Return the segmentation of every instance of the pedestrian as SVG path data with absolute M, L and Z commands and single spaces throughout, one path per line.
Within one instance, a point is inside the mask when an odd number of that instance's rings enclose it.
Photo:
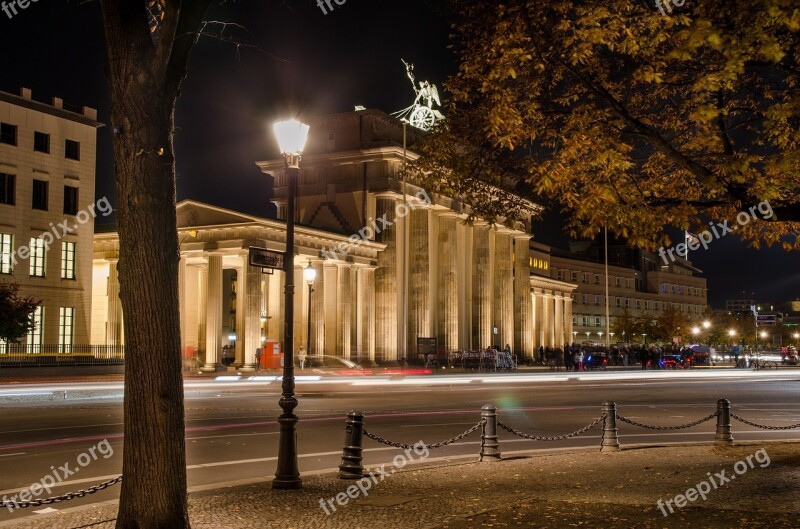
M 564 363 L 566 371 L 572 371 L 574 364 L 573 354 L 568 346 L 564 351 L 563 354 Z
M 260 371 L 261 367 L 262 348 L 258 347 L 256 350 L 255 356 L 256 360 L 256 372 Z
M 629 351 L 627 346 L 624 346 L 623 351 L 623 367 L 627 367 L 629 363 Z
M 545 351 L 543 346 L 540 346 L 538 350 L 539 360 L 543 365 L 547 362 L 548 358 L 547 360 L 545 356 Z
M 646 370 L 648 361 L 649 361 L 649 353 L 646 349 L 642 349 L 641 352 L 641 368 L 642 370 Z
M 304 347 L 301 347 L 298 352 L 298 358 L 301 370 L 304 370 L 304 366 L 306 359 L 306 351 Z

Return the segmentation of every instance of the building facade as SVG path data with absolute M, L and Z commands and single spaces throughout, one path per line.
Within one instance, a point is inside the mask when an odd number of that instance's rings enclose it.
M 37 353 L 44 347 L 59 348 L 59 352 L 70 352 L 73 344 L 89 344 L 92 274 L 92 243 L 94 233 L 96 133 L 99 126 L 95 109 L 83 107 L 80 112 L 66 110 L 61 99 L 54 97 L 51 104 L 33 101 L 30 90 L 23 88 L 19 96 L 0 91 L 0 280 L 18 283 L 22 294 L 43 301 L 35 316 L 37 327 L 24 341 L 27 351 Z
M 435 339 L 439 353 L 508 345 L 520 356 L 531 357 L 538 347 L 561 346 L 571 341 L 573 283 L 530 273 L 542 263 L 531 253 L 529 224 L 490 225 L 480 220 L 467 222 L 468 208 L 452 198 L 429 194 L 410 178 L 404 183 L 401 170 L 405 161 L 417 155 L 403 148 L 403 124 L 382 112 L 370 110 L 322 117 L 311 122 L 311 136 L 302 160 L 297 202 L 295 266 L 295 347 L 316 355 L 336 356 L 365 363 L 390 364 L 417 359 L 418 339 Z M 246 262 L 249 246 L 285 252 L 285 223 L 186 200 L 177 206 L 181 246 L 180 293 L 183 340 L 187 351 L 197 350 L 201 365 L 210 370 L 222 362 L 246 369 L 254 367 L 256 349 L 264 344 L 267 349 L 283 340 L 283 271 L 276 269 L 269 276 Z M 124 342 L 123 317 L 119 303 L 117 269 L 118 235 L 111 233 L 95 236 L 92 335 L 94 343 L 120 344 Z M 263 173 L 274 180 L 274 198 L 280 218 L 285 218 L 287 185 L 283 159 L 257 162 Z M 305 267 L 314 267 L 316 275 L 312 291 L 302 278 Z

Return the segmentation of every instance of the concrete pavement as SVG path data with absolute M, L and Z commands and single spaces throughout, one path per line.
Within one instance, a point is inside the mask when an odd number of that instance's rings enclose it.
M 400 460 L 387 453 L 383 475 L 362 482 L 362 490 L 328 472 L 305 476 L 302 491 L 273 491 L 270 486 L 271 475 L 258 482 L 190 491 L 190 512 L 193 529 L 314 528 L 454 529 L 483 527 L 681 528 L 797 528 L 800 524 L 800 443 L 771 442 L 719 448 L 707 444 L 660 447 L 627 446 L 619 452 L 601 454 L 595 449 L 554 450 L 522 454 L 505 454 L 502 461 L 477 463 L 474 457 L 437 460 L 434 452 L 427 458 L 421 453 L 397 451 Z M 0 526 L 32 529 L 113 528 L 117 502 L 106 503 L 18 519 Z M 392 468 L 392 461 L 412 460 L 402 468 Z

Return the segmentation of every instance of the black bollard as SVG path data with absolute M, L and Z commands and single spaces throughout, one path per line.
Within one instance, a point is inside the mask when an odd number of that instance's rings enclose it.
M 497 411 L 494 405 L 487 404 L 482 407 L 482 419 L 484 422 L 482 429 L 480 456 L 480 461 L 484 461 L 485 456 L 491 460 L 497 461 L 501 459 L 501 453 L 499 449 L 499 444 L 497 432 Z
M 715 445 L 720 446 L 728 446 L 734 444 L 734 440 L 731 431 L 731 419 L 730 402 L 726 399 L 719 399 L 717 403 L 717 411 L 718 409 L 716 432 L 715 441 Z
M 617 415 L 615 402 L 607 401 L 602 404 L 602 411 L 605 416 L 603 423 L 603 431 L 601 445 L 601 452 L 605 452 L 620 451 L 620 446 L 616 421 Z
M 361 479 L 364 474 L 364 470 L 362 462 L 362 439 L 364 423 L 364 414 L 360 411 L 350 411 L 347 415 L 345 441 L 341 463 L 340 462 L 338 477 L 341 479 Z

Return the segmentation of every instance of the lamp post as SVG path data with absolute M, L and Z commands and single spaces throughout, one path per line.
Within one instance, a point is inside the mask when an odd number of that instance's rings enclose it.
M 297 460 L 297 439 L 296 426 L 298 419 L 294 412 L 298 404 L 295 394 L 294 363 L 294 249 L 294 222 L 296 189 L 300 171 L 299 164 L 309 131 L 309 126 L 295 120 L 275 122 L 273 129 L 285 161 L 285 171 L 288 187 L 286 220 L 287 224 L 286 249 L 284 260 L 285 286 L 284 354 L 282 388 L 282 396 L 279 402 L 282 412 L 278 420 L 280 426 L 278 460 L 275 478 L 272 483 L 274 489 L 297 489 L 302 487 Z
M 312 298 L 311 296 L 314 291 L 313 285 L 317 271 L 312 266 L 310 260 L 303 272 L 304 278 L 308 285 L 308 304 L 307 327 L 307 345 L 306 343 L 307 356 L 311 357 L 311 327 L 312 305 Z

